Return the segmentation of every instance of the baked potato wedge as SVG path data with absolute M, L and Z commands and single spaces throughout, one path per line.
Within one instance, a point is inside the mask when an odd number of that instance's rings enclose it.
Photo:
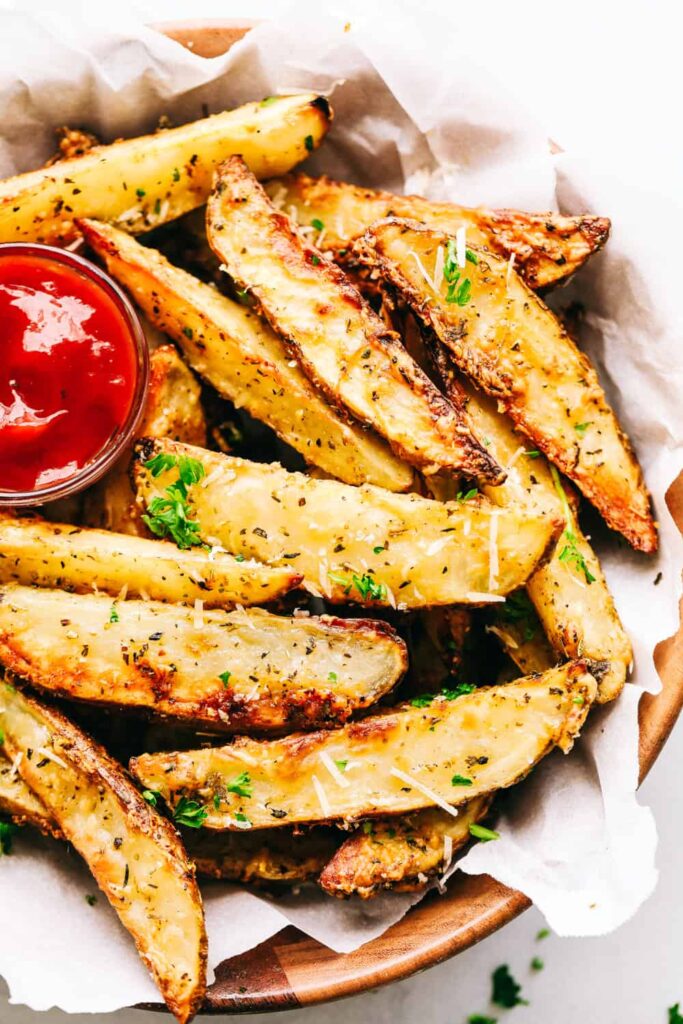
M 445 389 L 461 402 L 476 428 L 488 439 L 496 458 L 508 471 L 503 486 L 484 489 L 487 496 L 493 503 L 520 508 L 527 507 L 532 515 L 564 517 L 565 526 L 550 557 L 529 578 L 526 589 L 534 609 L 523 607 L 523 598 L 515 594 L 498 610 L 494 626 L 508 653 L 523 672 L 542 671 L 556 661 L 536 624 L 536 614 L 557 656 L 572 659 L 583 656 L 594 662 L 593 672 L 599 683 L 598 700 L 603 703 L 617 697 L 624 685 L 633 657 L 632 646 L 620 620 L 598 559 L 579 525 L 574 495 L 538 450 L 527 446 L 510 419 L 498 410 L 494 401 L 476 390 L 469 382 L 457 376 L 447 353 L 436 343 L 435 354 Z
M 651 553 L 657 549 L 657 532 L 642 472 L 588 358 L 576 346 L 554 315 L 503 260 L 483 250 L 472 250 L 459 269 L 452 237 L 410 221 L 387 220 L 376 223 L 356 244 L 358 256 L 398 290 L 429 330 L 433 331 L 455 361 L 456 365 L 493 398 L 537 448 L 572 480 L 601 513 L 610 527 L 622 533 L 636 549 Z M 443 268 L 436 290 L 433 282 L 437 260 Z
M 257 609 L 203 611 L 154 601 L 115 601 L 108 596 L 68 594 L 64 592 L 9 584 L 0 588 L 0 663 L 37 687 L 58 696 L 110 706 L 142 709 L 178 720 L 189 720 L 218 730 L 273 729 L 325 726 L 345 721 L 353 711 L 370 705 L 390 690 L 406 669 L 405 647 L 391 628 L 381 621 L 308 617 L 285 618 Z
M 179 127 L 95 147 L 82 155 L 0 181 L 0 242 L 39 242 L 61 246 L 78 238 L 77 217 L 93 217 L 120 223 L 128 232 L 139 233 L 175 218 L 207 201 L 213 169 L 229 155 L 238 151 L 257 176 L 264 177 L 287 172 L 316 148 L 329 129 L 332 113 L 326 98 L 310 93 L 250 103 Z
M 364 817 L 409 812 L 437 804 L 446 810 L 518 782 L 555 745 L 568 752 L 595 695 L 596 685 L 584 662 L 572 662 L 543 674 L 480 690 L 453 700 L 437 695 L 428 706 L 405 705 L 337 729 L 261 741 L 239 737 L 231 745 L 191 751 L 141 755 L 131 760 L 131 771 L 144 787 L 159 792 L 171 808 L 184 798 L 202 806 L 205 827 L 218 831 L 249 827 L 260 828 L 339 819 L 349 821 Z M 229 782 L 246 769 L 250 776 L 249 796 L 236 794 Z
M 449 868 L 454 854 L 471 839 L 470 825 L 477 823 L 487 814 L 491 798 L 481 797 L 461 806 L 456 818 L 440 808 L 428 808 L 408 815 L 382 818 L 367 823 L 368 827 L 359 829 L 335 852 L 320 875 L 319 884 L 328 894 L 342 898 L 355 895 L 368 899 L 387 889 L 398 891 L 415 891 L 424 888 L 430 878 L 443 873 Z
M 298 835 L 287 829 L 268 829 L 237 832 L 211 832 L 205 829 L 187 831 L 183 836 L 189 856 L 195 864 L 199 875 L 210 878 L 260 885 L 294 885 L 316 880 L 345 837 L 339 829 L 316 827 Z
M 273 203 L 304 230 L 319 249 L 330 250 L 336 260 L 343 264 L 353 259 L 352 242 L 376 221 L 389 217 L 408 218 L 453 235 L 464 226 L 470 244 L 486 247 L 506 260 L 513 256 L 517 271 L 532 289 L 544 288 L 565 280 L 603 246 L 609 236 L 610 220 L 591 215 L 565 216 L 553 212 L 535 213 L 505 209 L 469 208 L 446 202 L 434 202 L 417 195 L 403 196 L 332 180 L 325 176 L 312 178 L 301 171 L 266 182 L 265 187 Z
M 8 759 L 0 749 L 0 813 L 9 816 L 17 826 L 28 824 L 37 828 L 46 835 L 51 835 L 56 838 L 63 838 L 60 831 L 47 809 L 24 781 L 18 770 L 18 765 Z
M 193 369 L 227 399 L 267 425 L 311 463 L 349 484 L 372 483 L 393 491 L 407 491 L 413 484 L 413 470 L 392 453 L 387 444 L 374 434 L 339 415 L 309 381 L 278 336 L 250 308 L 242 306 L 168 262 L 158 251 L 141 246 L 130 236 L 112 226 L 85 220 L 81 225 L 88 244 L 104 262 L 109 272 L 128 291 L 154 325 L 172 337 Z M 173 436 L 169 430 L 141 429 L 140 436 Z M 184 435 L 176 439 L 201 444 Z
M 200 600 L 205 608 L 257 604 L 275 600 L 300 583 L 302 576 L 288 566 L 269 566 L 249 561 L 240 561 L 223 551 L 195 547 L 182 550 L 170 542 L 44 521 L 37 518 L 16 518 L 0 515 L 0 583 L 19 583 L 32 586 L 53 587 L 71 592 L 88 593 L 103 591 L 116 597 L 123 591 L 127 596 L 190 604 Z
M 206 937 L 202 904 L 193 868 L 173 827 L 144 800 L 119 764 L 62 714 L 17 690 L 6 682 L 0 682 L 0 725 L 4 754 L 17 763 L 19 773 L 71 844 L 85 860 L 97 882 L 133 939 L 172 1013 L 181 1024 L 190 1021 L 202 1003 L 206 985 Z
M 338 603 L 352 602 L 406 608 L 458 603 L 475 604 L 494 602 L 525 583 L 556 538 L 563 521 L 559 518 L 534 516 L 512 507 L 497 508 L 481 496 L 445 504 L 413 494 L 394 494 L 369 485 L 358 487 L 288 472 L 276 464 L 266 465 L 161 440 L 143 440 L 137 444 L 133 475 L 140 504 L 151 510 L 175 478 L 175 467 L 155 474 L 160 458 L 188 456 L 198 462 L 205 476 L 188 489 L 188 510 L 197 525 L 198 537 L 206 543 L 219 544 L 230 552 L 274 565 L 290 565 L 303 574 L 307 590 Z
M 231 277 L 246 290 L 275 331 L 280 334 L 310 379 L 325 392 L 330 401 L 385 437 L 399 456 L 428 474 L 439 469 L 462 470 L 471 476 L 497 482 L 503 478 L 499 468 L 466 427 L 456 409 L 443 397 L 405 351 L 397 334 L 391 332 L 336 265 L 302 240 L 285 216 L 277 211 L 243 160 L 237 155 L 226 160 L 217 171 L 207 207 L 207 235 L 209 243 Z

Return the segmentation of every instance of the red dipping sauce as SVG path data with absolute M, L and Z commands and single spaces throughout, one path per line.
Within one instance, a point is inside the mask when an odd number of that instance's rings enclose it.
M 0 245 L 0 494 L 34 494 L 36 502 L 73 492 L 102 475 L 131 436 L 142 406 L 147 374 L 146 343 L 133 309 L 114 283 L 91 264 L 69 252 L 33 245 Z

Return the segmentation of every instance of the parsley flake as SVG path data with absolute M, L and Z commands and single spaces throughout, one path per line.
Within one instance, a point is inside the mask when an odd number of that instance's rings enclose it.
M 86 894 L 85 899 L 86 903 L 91 907 L 95 906 L 97 902 L 97 896 L 90 894 Z
M 173 818 L 176 824 L 191 828 L 198 829 L 202 827 L 208 815 L 205 806 L 196 801 L 182 796 L 179 801 L 173 812 Z
M 516 623 L 524 630 L 523 635 L 525 643 L 533 640 L 537 633 L 538 621 L 534 607 L 526 591 L 521 589 L 507 596 L 506 600 L 501 609 L 502 618 L 507 622 Z
M 5 855 L 10 855 L 12 851 L 12 843 L 14 835 L 18 832 L 17 826 L 9 822 L 0 821 L 0 856 Z
M 182 332 L 189 340 L 193 340 L 193 329 L 188 326 L 184 326 Z
M 479 1014 L 472 1014 L 467 1019 L 467 1024 L 498 1024 L 497 1018 L 492 1017 Z
M 157 807 L 160 794 L 156 791 L 148 789 L 144 789 L 142 792 L 143 799 L 153 807 Z
M 323 221 L 318 218 L 314 218 L 311 222 L 311 226 L 316 230 L 320 232 L 323 231 L 325 226 Z
M 559 555 L 559 561 L 573 566 L 578 572 L 583 574 L 585 579 L 589 585 L 597 579 L 589 570 L 584 556 L 578 546 L 578 539 L 571 527 L 567 526 L 562 536 L 564 543 Z M 561 502 L 566 522 L 572 522 L 572 517 L 567 497 L 556 468 L 551 465 L 550 469 L 555 487 Z
M 434 695 L 426 694 L 422 694 L 410 699 L 410 704 L 415 707 L 420 708 L 429 707 L 435 698 Z
M 475 487 L 465 491 L 458 491 L 455 498 L 456 502 L 461 504 L 470 500 L 474 498 L 479 494 L 478 489 Z
M 512 1008 L 518 1005 L 528 1005 L 528 1001 L 520 997 L 521 987 L 512 976 L 507 965 L 500 965 L 492 974 L 492 993 L 491 1000 L 494 1004 L 506 1008 Z
M 161 538 L 171 537 L 179 548 L 184 549 L 201 544 L 199 523 L 190 518 L 187 500 L 188 488 L 202 479 L 205 474 L 204 466 L 197 460 L 188 456 L 177 457 L 163 453 L 159 453 L 143 465 L 151 471 L 153 477 L 157 477 L 164 471 L 177 464 L 179 473 L 179 480 L 165 488 L 165 496 L 156 496 L 149 502 L 146 513 L 142 518 L 152 533 Z
M 669 1014 L 668 1024 L 683 1024 L 683 1016 L 680 1012 L 680 1003 L 676 1003 L 676 1004 L 668 1008 L 668 1016 Z
M 313 151 L 314 147 L 314 141 L 312 135 L 308 135 L 305 137 L 304 144 L 306 149 L 309 153 Z
M 536 941 L 540 941 L 546 938 L 550 935 L 550 931 L 547 927 L 539 930 L 536 936 Z
M 176 465 L 176 457 L 168 453 L 160 452 L 144 463 L 144 468 L 149 469 L 154 479 L 157 478 L 164 472 L 172 468 Z
M 223 684 L 224 688 L 228 688 L 227 687 L 232 674 L 228 669 L 222 673 L 220 673 L 218 677 Z
M 470 786 L 474 783 L 472 779 L 456 773 L 451 780 L 451 784 L 454 786 Z
M 535 459 L 539 458 L 541 454 L 540 450 L 525 450 L 523 454 L 527 457 L 531 459 Z
M 178 168 L 176 166 L 173 171 L 173 181 L 177 183 L 180 179 L 180 172 Z
M 374 827 L 372 821 L 365 821 L 362 826 L 362 830 L 364 834 L 369 835 L 374 834 Z
M 253 794 L 251 779 L 248 771 L 243 771 L 225 785 L 226 791 L 245 798 L 251 798 Z
M 144 198 L 146 194 L 145 190 L 141 188 L 137 188 L 136 191 L 136 196 L 139 198 Z
M 119 622 L 120 620 L 119 614 L 115 602 L 111 607 L 109 617 L 109 622 L 114 624 Z
M 348 760 L 344 759 L 336 760 L 336 758 L 334 762 L 339 772 L 345 772 L 348 765 Z
M 475 838 L 479 839 L 481 842 L 485 842 L 497 840 L 500 838 L 500 834 L 497 832 L 475 823 L 471 823 L 469 827 L 470 834 Z
M 250 820 L 246 815 L 241 812 L 237 812 L 235 815 L 235 820 L 244 828 L 251 828 L 252 824 Z
M 333 671 L 328 672 L 328 681 L 333 682 L 337 682 L 338 678 L 337 673 Z
M 269 96 L 260 101 L 259 107 L 267 107 L 277 102 L 280 97 L 278 96 Z
M 585 435 L 587 428 L 591 425 L 593 421 L 586 421 L 586 422 L 574 424 L 574 431 L 581 436 Z
M 544 963 L 542 959 L 538 956 L 534 956 L 530 962 L 530 966 L 533 971 L 540 971 L 544 969 Z

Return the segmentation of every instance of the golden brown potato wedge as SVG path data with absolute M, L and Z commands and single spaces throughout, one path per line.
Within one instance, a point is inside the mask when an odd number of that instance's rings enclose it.
M 353 711 L 370 705 L 392 688 L 406 669 L 405 647 L 389 626 L 378 621 L 308 617 L 287 618 L 256 609 L 204 611 L 152 601 L 119 601 L 103 595 L 81 595 L 9 584 L 0 588 L 0 662 L 38 687 L 59 696 L 106 705 L 145 709 L 168 717 L 202 723 L 217 730 L 304 728 L 344 722 Z
M 434 202 L 416 195 L 402 196 L 332 180 L 324 176 L 317 178 L 299 172 L 269 181 L 265 187 L 272 201 L 306 231 L 317 248 L 331 251 L 342 264 L 352 258 L 351 245 L 374 222 L 391 216 L 412 219 L 452 235 L 464 226 L 470 244 L 485 246 L 507 260 L 514 255 L 516 269 L 531 288 L 537 289 L 558 283 L 574 273 L 590 256 L 604 245 L 609 234 L 610 222 L 607 218 L 585 215 L 568 217 L 552 212 L 534 213 L 505 209 L 468 208 L 445 202 Z
M 539 451 L 526 445 L 509 418 L 497 410 L 495 402 L 456 375 L 445 351 L 437 343 L 435 353 L 446 391 L 455 389 L 475 427 L 488 440 L 497 460 L 507 468 L 507 479 L 501 487 L 484 489 L 490 501 L 519 508 L 527 507 L 533 515 L 563 516 L 566 524 L 551 556 L 528 580 L 527 591 L 545 632 L 558 656 L 570 659 L 584 656 L 594 663 L 593 673 L 599 682 L 598 701 L 605 702 L 613 699 L 621 692 L 633 657 L 631 643 L 621 623 L 598 559 L 578 523 L 573 495 Z M 501 607 L 495 627 L 509 654 L 524 672 L 541 671 L 555 662 L 536 625 L 534 613 L 522 608 L 517 595 L 512 595 L 509 603 Z M 506 637 L 512 637 L 512 645 L 505 642 Z
M 594 698 L 596 685 L 584 662 L 576 662 L 499 687 L 484 688 L 453 700 L 437 695 L 427 707 L 408 705 L 331 730 L 266 741 L 239 738 L 229 746 L 183 752 L 144 754 L 131 760 L 131 771 L 145 787 L 159 792 L 172 808 L 182 799 L 195 801 L 205 810 L 205 827 L 216 830 L 273 827 L 304 822 L 343 820 L 405 812 L 436 805 L 448 809 L 518 782 L 555 745 L 568 752 Z M 250 776 L 249 797 L 235 793 L 229 782 L 246 769 Z
M 140 504 L 150 509 L 177 475 L 173 467 L 154 476 L 158 456 L 189 456 L 201 465 L 206 476 L 188 490 L 188 507 L 203 541 L 273 565 L 290 565 L 303 574 L 307 588 L 340 604 L 347 601 L 404 608 L 457 603 L 482 604 L 493 602 L 524 583 L 556 538 L 563 520 L 549 516 L 538 518 L 510 507 L 497 508 L 480 496 L 466 501 L 442 503 L 413 494 L 394 494 L 368 485 L 359 487 L 288 472 L 276 464 L 264 465 L 163 440 L 145 440 L 138 443 L 134 474 Z
M 207 425 L 200 399 L 201 389 L 198 382 L 172 345 L 164 345 L 150 353 L 150 373 L 144 411 L 137 432 L 137 436 L 168 437 L 190 444 L 205 446 L 207 437 Z M 129 475 L 131 452 L 130 448 L 103 478 L 86 493 L 84 520 L 86 524 L 136 536 L 146 536 L 144 526 L 132 513 L 133 496 Z
M 425 376 L 403 348 L 397 335 L 390 331 L 337 266 L 312 247 L 305 244 L 284 215 L 278 212 L 242 159 L 235 155 L 220 165 L 207 207 L 207 238 L 231 277 L 247 290 L 275 331 L 281 335 L 311 380 L 337 405 L 386 438 L 398 455 L 428 473 L 440 469 L 461 469 L 472 476 L 495 482 L 503 479 L 499 468 L 467 429 L 458 413 Z
M 395 456 L 382 439 L 338 414 L 309 381 L 278 336 L 251 309 L 238 304 L 170 263 L 155 250 L 146 248 L 115 227 L 85 220 L 81 227 L 90 246 L 103 259 L 109 272 L 123 285 L 152 322 L 176 341 L 192 368 L 226 398 L 275 430 L 281 438 L 301 453 L 306 460 L 349 484 L 372 483 L 393 491 L 407 491 L 413 484 L 413 470 Z M 172 436 L 169 430 L 141 430 L 140 436 Z M 184 435 L 177 440 L 202 444 Z
M 355 895 L 367 900 L 383 890 L 412 891 L 423 889 L 431 878 L 446 871 L 450 866 L 453 855 L 471 839 L 470 825 L 477 823 L 487 814 L 491 798 L 481 797 L 462 805 L 456 818 L 440 808 L 428 808 L 409 815 L 383 818 L 366 823 L 367 828 L 360 828 L 337 850 L 320 875 L 320 885 L 328 894 L 342 898 Z
M 16 825 L 30 824 L 46 834 L 62 839 L 62 834 L 47 809 L 23 780 L 18 770 L 18 765 L 8 759 L 0 749 L 0 813 L 10 816 Z
M 17 764 L 20 775 L 52 817 L 62 833 L 86 861 L 97 882 L 131 936 L 170 1009 L 181 1024 L 190 1021 L 202 1003 L 206 984 L 206 937 L 202 904 L 193 868 L 173 827 L 144 800 L 119 764 L 61 713 L 38 702 L 4 682 L 0 682 L 0 726 L 5 754 Z
M 253 103 L 175 128 L 90 149 L 82 155 L 39 170 L 27 172 L 0 182 L 0 242 L 40 242 L 65 245 L 79 235 L 75 222 L 78 217 L 94 217 L 120 223 L 127 231 L 138 233 L 175 218 L 206 201 L 214 168 L 231 153 L 239 152 L 258 178 L 287 172 L 316 148 L 329 129 L 332 113 L 326 99 L 311 93 Z
M 453 238 L 411 221 L 388 220 L 376 223 L 356 244 L 359 257 L 377 270 L 399 291 L 428 329 L 432 330 L 461 370 L 497 401 L 531 442 L 564 472 L 601 512 L 609 526 L 623 534 L 635 548 L 649 553 L 657 549 L 657 534 L 644 477 L 630 445 L 606 399 L 593 366 L 584 353 L 580 352 L 555 316 L 504 261 L 482 250 L 471 250 L 460 269 L 446 254 Z M 434 278 L 437 261 L 443 268 L 436 288 Z
M 318 827 L 298 835 L 287 829 L 273 829 L 216 833 L 204 829 L 188 831 L 184 836 L 188 854 L 195 864 L 199 875 L 211 878 L 261 885 L 293 885 L 316 880 L 343 840 L 345 834 L 338 829 Z
M 251 561 L 239 561 L 223 551 L 195 547 L 183 550 L 168 542 L 27 518 L 16 518 L 0 515 L 0 582 L 57 588 L 76 593 L 107 592 L 115 597 L 123 591 L 127 596 L 190 604 L 200 600 L 206 608 L 265 603 L 278 598 L 301 582 L 302 576 L 292 568 L 269 566 Z

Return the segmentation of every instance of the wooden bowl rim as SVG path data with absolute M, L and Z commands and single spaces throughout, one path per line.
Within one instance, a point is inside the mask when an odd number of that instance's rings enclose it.
M 504 886 L 488 876 L 467 876 L 457 872 L 443 896 L 428 895 L 385 933 L 349 955 L 336 954 L 290 926 L 257 947 L 220 964 L 201 1013 L 252 1013 L 291 1009 L 350 996 L 401 979 L 444 961 L 483 939 L 519 915 L 531 905 L 526 896 Z M 675 636 L 658 644 L 654 659 L 664 685 L 659 695 L 644 694 L 640 704 L 639 760 L 641 782 L 654 763 L 671 731 L 683 706 L 683 626 Z M 212 57 L 221 55 L 258 23 L 247 19 L 188 20 L 156 23 L 150 26 L 201 56 Z M 667 505 L 679 527 L 683 527 L 683 471 L 667 493 Z

